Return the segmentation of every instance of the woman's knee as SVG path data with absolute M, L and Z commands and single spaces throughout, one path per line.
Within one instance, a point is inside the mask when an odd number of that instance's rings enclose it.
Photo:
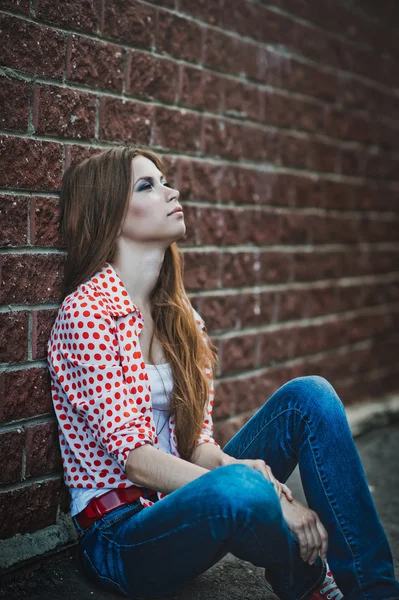
M 312 375 L 294 378 L 285 384 L 286 389 L 295 393 L 298 401 L 301 405 L 306 405 L 314 412 L 320 411 L 321 414 L 325 415 L 329 413 L 338 413 L 345 414 L 344 406 L 331 383 L 324 377 L 317 375 Z
M 272 483 L 259 471 L 254 469 L 248 465 L 242 464 L 234 464 L 221 467 L 212 471 L 215 475 L 215 480 L 212 489 L 212 493 L 223 506 L 229 506 L 235 513 L 238 511 L 252 512 L 260 516 L 260 512 L 264 512 L 271 520 L 280 518 L 281 514 L 281 508 L 280 501 Z

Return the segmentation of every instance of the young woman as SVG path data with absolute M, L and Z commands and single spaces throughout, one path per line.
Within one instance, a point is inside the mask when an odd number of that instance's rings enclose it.
M 135 147 L 116 147 L 87 159 L 65 173 L 61 196 L 61 229 L 67 248 L 64 297 L 48 341 L 48 360 L 66 484 L 71 492 L 71 514 L 79 536 L 79 556 L 85 574 L 105 589 L 139 599 L 172 594 L 220 560 L 228 552 L 265 569 L 265 577 L 281 600 L 316 599 L 385 600 L 399 598 L 399 583 L 395 580 L 390 549 L 372 500 L 342 404 L 330 382 L 319 376 L 299 377 L 287 382 L 268 399 L 223 449 L 213 438 L 212 414 L 217 351 L 206 332 L 204 321 L 188 300 L 182 281 L 182 259 L 176 243 L 187 231 L 178 192 L 167 184 L 165 165 L 155 153 Z M 309 508 L 301 505 L 284 484 L 298 462 Z

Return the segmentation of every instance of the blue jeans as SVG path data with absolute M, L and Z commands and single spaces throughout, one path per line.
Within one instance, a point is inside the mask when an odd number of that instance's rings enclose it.
M 79 539 L 79 557 L 84 573 L 104 589 L 141 600 L 174 593 L 212 566 L 228 553 L 267 570 L 270 583 L 281 600 L 305 600 L 324 578 L 325 565 L 319 556 L 312 566 L 301 559 L 296 538 L 289 530 L 283 517 L 279 500 L 272 484 L 258 471 L 245 464 L 233 464 L 214 469 L 173 492 L 150 507 L 144 508 L 138 501 L 114 510 L 84 531 Z M 331 384 L 320 375 L 294 378 L 279 388 L 223 448 L 224 452 L 238 459 L 264 459 L 280 482 L 285 482 L 298 463 L 308 505 L 318 514 L 329 535 L 328 562 L 338 585 L 347 600 L 387 600 L 399 598 L 399 583 L 395 579 L 390 548 L 370 494 L 363 469 L 346 417 L 343 405 Z M 76 529 L 82 531 L 74 518 Z

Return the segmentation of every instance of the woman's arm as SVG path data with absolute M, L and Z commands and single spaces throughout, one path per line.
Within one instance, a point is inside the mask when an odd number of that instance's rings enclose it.
M 211 443 L 201 443 L 196 447 L 192 461 L 194 464 L 205 468 L 211 470 L 218 467 L 227 465 L 236 462 L 236 459 L 223 452 L 221 448 Z
M 131 451 L 127 460 L 125 473 L 130 481 L 137 485 L 156 490 L 161 492 L 167 494 L 189 483 L 200 476 L 209 472 L 209 469 L 194 464 L 155 447 L 148 443 Z

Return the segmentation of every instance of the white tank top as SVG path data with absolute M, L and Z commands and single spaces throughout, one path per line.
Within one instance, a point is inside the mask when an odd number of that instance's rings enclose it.
M 172 371 L 170 363 L 156 365 L 146 364 L 146 368 L 148 376 L 148 382 L 151 388 L 151 397 L 154 421 L 158 438 L 158 443 L 157 447 L 165 452 L 171 453 L 169 423 L 170 395 L 173 389 L 173 384 Z M 107 492 L 110 488 L 75 488 L 69 487 L 71 498 L 70 512 L 72 517 L 84 509 L 93 497 L 99 496 Z

